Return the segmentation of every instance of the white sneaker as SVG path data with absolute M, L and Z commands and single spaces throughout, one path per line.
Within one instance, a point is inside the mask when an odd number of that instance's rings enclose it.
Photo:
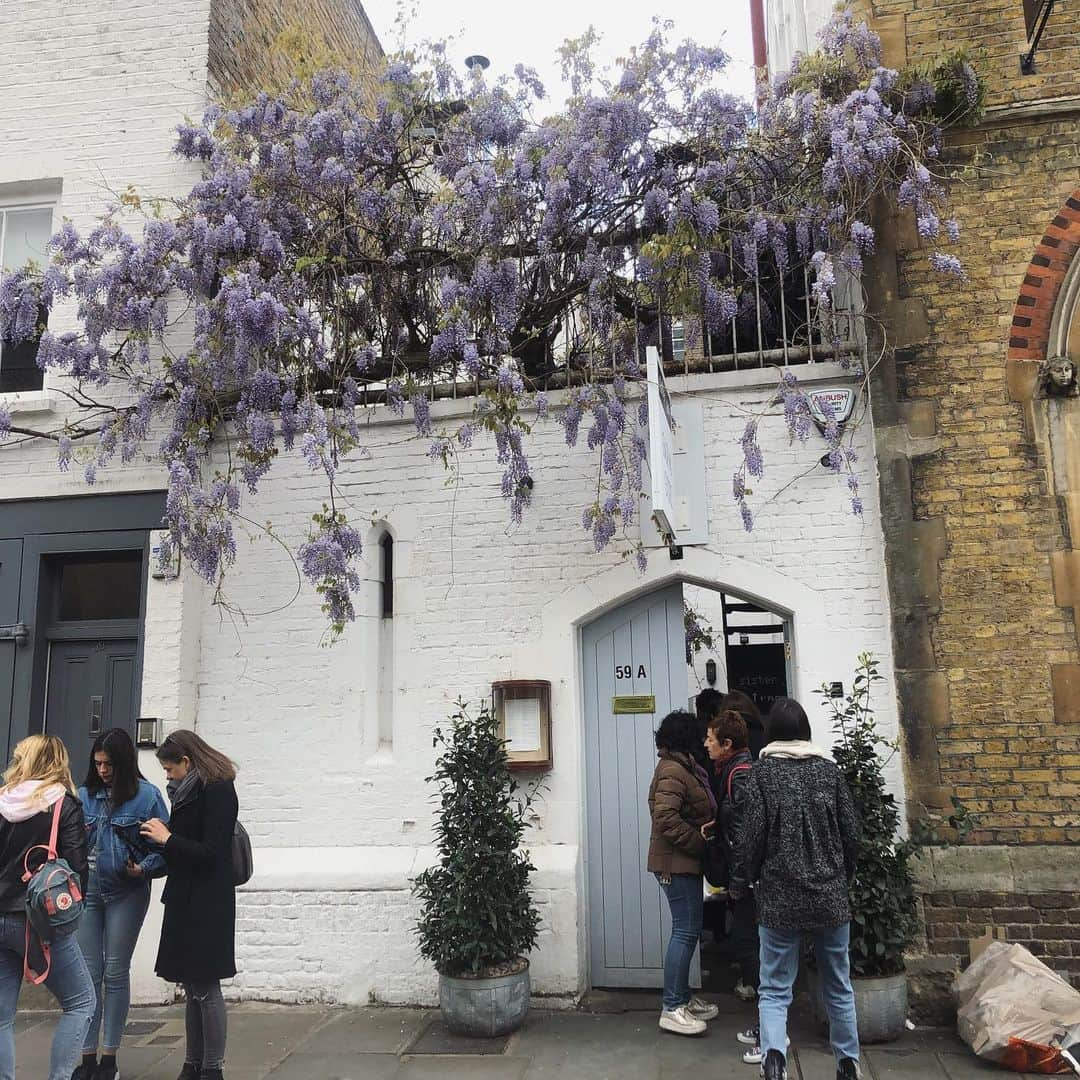
M 677 1034 L 690 1036 L 703 1034 L 706 1030 L 705 1021 L 695 1018 L 685 1005 L 672 1010 L 663 1010 L 660 1015 L 659 1026 L 662 1030 Z
M 743 1053 L 742 1058 L 744 1063 L 752 1065 L 759 1065 L 763 1062 L 764 1056 L 759 1043 L 755 1040 L 748 1050 Z M 751 1029 L 747 1032 L 743 1033 L 739 1033 L 737 1037 L 740 1042 L 746 1042 L 744 1036 L 749 1035 L 751 1031 L 757 1036 L 757 1029 Z M 791 1042 L 789 1037 L 786 1044 L 789 1049 Z
M 693 1018 L 704 1021 L 708 1021 L 713 1019 L 718 1015 L 719 1011 L 718 1006 L 705 1000 L 695 994 L 686 1005 L 686 1009 Z
M 756 1046 L 759 1040 L 759 1026 L 754 1026 L 746 1030 L 739 1032 L 736 1037 L 739 1042 L 745 1045 Z
M 734 988 L 734 993 L 736 997 L 745 1002 L 751 1002 L 757 999 L 757 992 L 754 987 L 739 981 Z

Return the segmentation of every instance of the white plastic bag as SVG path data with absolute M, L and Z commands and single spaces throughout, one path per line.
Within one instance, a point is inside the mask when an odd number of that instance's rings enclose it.
M 1070 1072 L 1069 1062 L 1059 1054 L 1062 1044 L 1068 1045 L 1069 1031 L 1080 1024 L 1080 993 L 1021 945 L 994 941 L 957 977 L 956 986 L 959 1000 L 958 1023 L 959 1033 L 979 1057 L 1000 1063 L 1019 1072 Z

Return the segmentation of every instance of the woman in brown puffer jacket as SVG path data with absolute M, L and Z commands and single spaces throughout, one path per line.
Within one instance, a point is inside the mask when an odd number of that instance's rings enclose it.
M 670 906 L 673 930 L 665 953 L 663 1005 L 658 1026 L 676 1034 L 695 1035 L 705 1032 L 705 1021 L 717 1016 L 718 1008 L 690 994 L 689 973 L 692 957 L 701 939 L 703 909 L 702 853 L 706 845 L 700 828 L 715 818 L 716 805 L 706 772 L 695 758 L 704 738 L 698 719 L 688 712 L 674 711 L 664 718 L 654 736 L 659 758 L 649 791 L 651 830 L 647 867 L 657 878 Z

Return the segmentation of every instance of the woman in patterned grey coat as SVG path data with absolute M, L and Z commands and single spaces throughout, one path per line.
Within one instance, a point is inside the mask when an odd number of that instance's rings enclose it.
M 781 698 L 774 703 L 766 724 L 768 743 L 750 774 L 742 834 L 743 854 L 748 879 L 756 883 L 760 939 L 759 1026 L 763 1076 L 768 1080 L 786 1080 L 787 1018 L 804 934 L 813 940 L 830 1027 L 830 1037 L 837 1063 L 837 1080 L 859 1080 L 859 1049 L 848 955 L 851 912 L 846 887 L 854 872 L 858 820 L 846 782 L 829 755 L 810 741 L 810 725 L 803 708 L 793 699 Z

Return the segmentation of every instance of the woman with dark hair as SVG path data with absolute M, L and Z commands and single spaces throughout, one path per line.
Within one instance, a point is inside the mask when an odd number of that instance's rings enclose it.
M 749 695 L 738 689 L 729 689 L 723 696 L 718 711 L 733 710 L 742 717 L 747 727 L 748 739 L 747 743 L 752 759 L 756 761 L 766 740 L 763 722 L 759 708 Z
M 169 873 L 163 897 L 165 908 L 156 972 L 163 980 L 183 984 L 186 997 L 186 1059 L 178 1080 L 222 1080 L 226 1041 L 226 1011 L 219 981 L 235 976 L 235 894 L 232 865 L 232 840 L 239 808 L 234 785 L 236 765 L 192 731 L 180 730 L 170 734 L 156 752 L 169 780 L 167 787 L 172 804 L 172 816 L 168 827 L 160 819 L 146 822 L 142 834 L 161 848 Z
M 84 1041 L 82 1063 L 76 1068 L 71 1080 L 117 1080 L 117 1055 L 130 1007 L 130 968 L 134 949 L 149 906 L 151 878 L 164 872 L 165 862 L 139 835 L 140 826 L 149 819 L 169 817 L 159 789 L 140 775 L 135 747 L 127 731 L 114 727 L 99 735 L 92 746 L 86 779 L 78 791 L 86 824 L 89 876 L 85 907 L 78 929 L 78 940 L 97 994 L 97 1005 Z M 100 1064 L 97 1057 L 100 1034 L 102 1049 Z
M 756 999 L 758 980 L 758 939 L 754 898 L 742 864 L 740 841 L 749 775 L 752 765 L 746 723 L 736 710 L 726 709 L 709 719 L 704 745 L 713 766 L 713 788 L 718 807 L 715 828 L 727 857 L 728 875 L 727 891 L 732 913 L 731 945 L 739 967 L 739 976 L 734 992 L 741 1000 L 749 1002 Z M 707 836 L 712 827 L 706 826 L 704 831 Z
M 811 742 L 810 724 L 799 702 L 781 697 L 773 705 L 765 728 L 769 741 L 750 774 L 742 840 L 747 879 L 756 882 L 760 944 L 759 1018 L 762 1073 L 766 1080 L 786 1080 L 787 1020 L 804 935 L 813 941 L 839 1080 L 859 1080 L 859 1047 L 848 957 L 851 914 L 847 888 L 855 867 L 857 818 L 846 782 L 828 753 Z
M 701 936 L 703 915 L 703 882 L 701 856 L 706 844 L 700 828 L 715 817 L 716 805 L 706 772 L 694 758 L 702 743 L 701 725 L 697 718 L 686 711 L 673 711 L 664 718 L 654 736 L 659 758 L 647 797 L 652 821 L 647 869 L 656 876 L 669 904 L 673 929 L 665 954 L 663 1002 L 659 1025 L 664 1030 L 683 1035 L 697 1035 L 705 1032 L 705 1021 L 717 1016 L 718 1007 L 690 994 L 689 969 Z

